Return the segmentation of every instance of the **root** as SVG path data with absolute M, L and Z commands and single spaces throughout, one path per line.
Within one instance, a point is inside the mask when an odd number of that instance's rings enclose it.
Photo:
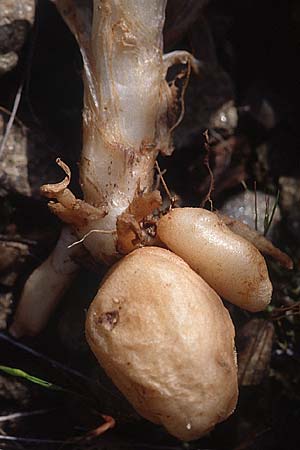
M 192 68 L 197 75 L 199 72 L 200 66 L 200 62 L 195 58 L 189 52 L 183 51 L 175 51 L 165 55 L 164 54 L 165 75 L 167 74 L 167 70 L 172 66 L 179 64 L 185 64 L 186 68 L 176 75 L 175 79 L 171 81 L 169 87 L 172 94 L 172 103 L 169 107 L 170 110 L 174 109 L 177 112 L 179 109 L 179 115 L 176 120 L 174 124 L 170 127 L 169 133 L 171 134 L 174 130 L 181 122 L 184 116 L 185 110 L 185 106 L 184 99 L 185 93 L 190 77 L 191 72 Z M 181 79 L 183 83 L 181 88 L 176 87 L 176 81 L 180 81 Z
M 74 242 L 68 246 L 69 249 L 72 248 L 77 245 L 84 242 L 86 238 L 90 236 L 93 233 L 110 234 L 115 234 L 116 232 L 116 230 L 108 230 L 92 229 L 81 238 L 81 239 Z
M 118 217 L 117 222 L 118 244 L 117 243 L 118 251 L 122 254 L 127 254 L 139 246 L 150 245 L 154 245 L 153 234 L 151 228 L 146 227 L 143 220 L 161 206 L 162 200 L 159 191 L 153 191 L 153 192 L 138 196 L 137 195 L 127 210 L 122 215 Z
M 208 130 L 206 130 L 204 134 L 205 140 L 205 146 L 206 154 L 204 160 L 204 164 L 207 168 L 210 180 L 209 184 L 209 188 L 207 193 L 204 199 L 201 204 L 201 207 L 204 207 L 207 202 L 209 202 L 211 209 L 212 212 L 213 210 L 213 203 L 211 197 L 212 192 L 214 189 L 214 177 L 212 169 L 211 169 L 209 160 L 210 156 L 211 147 L 210 147 Z
M 75 236 L 71 230 L 66 227 L 62 232 L 55 248 L 46 261 L 35 270 L 26 281 L 14 318 L 13 322 L 9 330 L 10 334 L 17 338 L 24 336 L 34 336 L 40 333 L 47 323 L 49 318 L 66 291 L 72 282 L 80 266 L 74 261 L 74 257 L 78 258 L 82 252 L 82 248 L 68 249 L 69 244 L 74 241 Z
M 165 76 L 166 76 L 168 69 L 173 66 L 177 64 L 186 64 L 190 66 L 196 74 L 198 74 L 200 70 L 201 64 L 192 54 L 186 51 L 182 50 L 178 50 L 165 54 L 163 57 L 164 66 L 165 72 Z
M 97 208 L 82 200 L 75 197 L 68 187 L 71 179 L 71 172 L 69 167 L 59 158 L 57 158 L 56 163 L 62 168 L 66 175 L 66 177 L 60 182 L 53 184 L 49 184 L 43 185 L 40 189 L 41 194 L 46 197 L 52 199 L 56 199 L 58 203 L 52 202 L 54 201 L 49 202 L 49 209 L 55 214 L 64 222 L 79 228 L 85 226 L 89 223 L 102 218 L 107 214 L 105 206 Z
M 157 129 L 159 130 L 157 139 L 161 153 L 165 155 L 170 155 L 173 151 L 173 147 L 171 143 L 171 135 L 174 130 L 182 121 L 185 111 L 184 97 L 192 69 L 198 75 L 201 66 L 200 62 L 192 55 L 186 51 L 175 51 L 170 53 L 163 55 L 163 62 L 164 66 L 163 77 L 164 81 L 162 90 L 161 91 L 161 112 Z M 174 79 L 167 83 L 166 80 L 168 69 L 175 65 L 186 65 L 179 73 L 175 75 Z

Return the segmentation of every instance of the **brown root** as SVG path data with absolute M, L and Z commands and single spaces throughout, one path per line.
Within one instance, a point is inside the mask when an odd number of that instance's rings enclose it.
M 138 196 L 136 196 L 126 212 L 118 217 L 117 222 L 118 245 L 117 243 L 118 251 L 122 254 L 126 254 L 140 246 L 149 245 L 153 245 L 154 240 L 152 234 L 144 225 L 143 220 L 153 212 L 153 211 L 161 206 L 162 200 L 159 191 L 153 191 L 153 192 Z
M 190 53 L 186 51 L 182 50 L 177 50 L 179 51 L 175 51 L 165 54 L 163 57 L 165 72 L 165 76 L 169 68 L 177 64 L 186 64 L 190 66 L 196 74 L 198 74 L 200 70 L 200 62 Z
M 100 219 L 106 215 L 106 208 L 104 207 L 97 208 L 80 199 L 77 199 L 74 195 L 68 188 L 71 178 L 71 169 L 59 158 L 57 158 L 56 163 L 62 168 L 66 175 L 66 177 L 61 182 L 43 185 L 40 189 L 42 195 L 48 198 L 57 200 L 57 204 L 53 201 L 49 202 L 49 209 L 64 222 L 74 226 L 78 228 L 86 225 L 89 223 Z
M 50 198 L 56 198 L 63 194 L 66 191 L 71 180 L 71 171 L 67 164 L 66 164 L 59 158 L 57 158 L 56 161 L 57 165 L 63 170 L 66 176 L 65 177 L 62 181 L 54 184 L 48 184 L 41 186 L 40 191 L 43 196 Z
M 160 152 L 165 155 L 171 155 L 174 149 L 172 143 L 171 134 L 174 130 L 181 122 L 183 118 L 185 110 L 184 98 L 186 89 L 190 78 L 191 70 L 198 74 L 199 73 L 200 63 L 193 55 L 186 51 L 174 51 L 163 56 L 164 72 L 164 80 L 161 89 L 161 112 L 159 116 L 157 127 L 158 133 L 157 140 L 159 144 Z M 179 73 L 175 75 L 174 79 L 169 82 L 165 81 L 167 75 L 168 69 L 175 65 L 186 65 Z

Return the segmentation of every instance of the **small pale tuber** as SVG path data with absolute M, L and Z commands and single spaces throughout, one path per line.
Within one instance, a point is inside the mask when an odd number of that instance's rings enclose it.
M 98 292 L 88 311 L 86 326 L 86 336 L 89 344 L 103 368 L 140 414 L 152 422 L 163 425 L 173 435 L 183 440 L 193 440 L 205 434 L 219 422 L 225 420 L 234 410 L 237 399 L 237 373 L 234 343 L 234 328 L 229 315 L 217 294 L 180 258 L 167 250 L 154 247 L 148 247 L 136 250 L 125 257 L 112 268 Z
M 166 244 L 168 248 L 185 260 L 197 273 L 201 275 L 210 286 L 220 295 L 227 300 L 243 308 L 253 312 L 262 310 L 271 302 L 272 288 L 264 258 L 250 242 L 232 232 L 216 214 L 200 208 L 178 208 L 171 211 L 160 219 L 157 227 L 158 235 L 162 242 Z

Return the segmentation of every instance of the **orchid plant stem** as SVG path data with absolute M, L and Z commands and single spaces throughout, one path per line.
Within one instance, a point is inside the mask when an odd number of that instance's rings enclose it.
M 55 4 L 77 39 L 82 55 L 84 70 L 83 146 L 80 164 L 80 182 L 83 193 L 83 200 L 77 199 L 69 189 L 71 174 L 70 168 L 59 159 L 58 163 L 66 175 L 63 182 L 42 186 L 41 193 L 51 199 L 48 207 L 69 226 L 69 233 L 73 233 L 72 241 L 65 242 L 65 233 L 59 240 L 56 248 L 47 260 L 35 270 L 26 283 L 10 332 L 17 336 L 39 334 L 77 272 L 78 266 L 72 259 L 72 254 L 84 246 L 95 261 L 110 264 L 139 245 L 153 244 L 153 237 L 141 226 L 143 219 L 162 204 L 160 195 L 153 187 L 154 167 L 158 153 L 171 154 L 173 149 L 170 135 L 180 116 L 177 105 L 182 103 L 175 86 L 167 83 L 165 74 L 171 65 L 181 63 L 186 65 L 188 75 L 192 65 L 196 71 L 197 63 L 187 51 L 173 52 L 169 55 L 163 55 L 163 28 L 167 0 L 94 0 L 92 20 L 88 3 L 75 0 L 56 0 Z M 47 300 L 42 293 L 46 282 L 53 287 L 47 290 Z M 56 265 L 55 270 L 52 263 L 54 257 Z M 73 242 L 81 243 L 72 247 Z

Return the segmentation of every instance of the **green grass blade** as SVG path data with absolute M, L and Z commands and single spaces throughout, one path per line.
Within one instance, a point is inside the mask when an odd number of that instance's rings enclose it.
M 29 374 L 24 371 L 20 369 L 10 367 L 6 366 L 0 365 L 0 369 L 1 371 L 13 376 L 25 379 L 31 382 L 52 390 L 60 391 L 69 392 L 69 391 L 55 384 L 34 376 Z
M 97 407 L 93 398 L 79 393 L 67 388 L 64 388 L 60 386 L 27 373 L 27 372 L 17 368 L 13 368 L 8 366 L 0 365 L 0 371 L 5 373 L 16 377 L 21 378 L 50 390 L 58 391 L 62 393 L 66 393 L 72 397 L 76 398 L 91 408 L 98 413 Z

